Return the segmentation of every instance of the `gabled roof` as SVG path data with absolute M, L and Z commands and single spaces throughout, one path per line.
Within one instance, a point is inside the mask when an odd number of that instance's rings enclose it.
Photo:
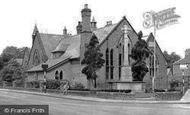
M 68 59 L 79 58 L 80 56 L 80 42 L 81 38 L 79 33 L 79 35 L 68 36 L 58 35 L 50 34 L 46 34 L 40 33 L 40 35 L 42 42 L 44 46 L 44 48 L 49 58 L 51 53 L 60 52 L 65 52 L 61 57 L 57 59 L 51 59 L 50 57 L 47 62 L 45 62 L 49 65 L 49 69 L 50 68 L 57 65 L 59 63 L 61 63 Z M 97 29 L 92 32 L 92 33 L 96 35 L 99 41 L 99 43 L 103 42 L 104 40 L 112 31 L 118 24 L 119 23 L 110 25 L 100 28 Z M 41 65 L 39 65 L 34 67 L 29 70 L 28 71 L 28 72 L 37 71 L 42 71 Z
M 39 33 L 43 46 L 45 50 L 47 56 L 50 58 L 51 54 L 52 51 L 56 48 L 60 41 L 63 37 L 63 35 L 51 34 Z
M 68 58 L 72 57 L 67 54 L 62 55 L 60 58 L 54 59 L 50 59 L 45 63 L 48 64 L 48 70 L 47 71 L 51 70 L 52 69 L 57 65 L 65 61 L 67 60 L 65 59 L 70 59 Z M 27 72 L 39 71 L 43 71 L 42 66 L 41 68 L 41 64 L 39 65 L 34 67 L 28 70 Z
M 155 39 L 156 46 L 163 56 L 167 64 L 166 58 L 162 51 L 155 38 L 153 34 L 151 32 L 146 40 L 146 38 L 145 38 L 147 43 L 150 42 L 154 42 Z
M 117 23 L 115 24 L 110 25 L 100 28 L 99 28 L 92 32 L 95 34 L 99 41 L 99 43 L 103 43 L 102 42 L 112 30 L 116 27 Z

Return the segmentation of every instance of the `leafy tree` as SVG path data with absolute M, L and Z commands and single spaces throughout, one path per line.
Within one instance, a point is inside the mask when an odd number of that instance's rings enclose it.
M 17 55 L 19 51 L 17 47 L 11 46 L 7 46 L 9 47 L 6 47 L 3 51 L 1 55 L 3 59 L 3 62 L 7 62 L 11 60 L 9 59 L 11 59 L 16 55 Z
M 6 47 L 3 51 L 0 56 L 0 70 L 5 66 L 6 66 L 11 59 L 16 58 L 23 59 L 24 58 L 25 48 L 28 48 L 26 47 L 18 48 L 14 46 L 10 46 Z
M 131 55 L 132 59 L 134 59 L 135 62 L 132 63 L 132 71 L 133 81 L 143 81 L 144 76 L 145 76 L 148 71 L 148 68 L 146 64 L 146 60 L 149 56 L 151 53 L 151 51 L 149 49 L 146 41 L 142 39 L 143 33 L 140 31 L 138 34 L 138 40 L 132 49 Z
M 84 54 L 84 58 L 81 62 L 81 64 L 85 64 L 86 66 L 82 69 L 82 73 L 86 75 L 87 77 L 87 79 L 89 83 L 89 87 L 90 89 L 92 88 L 96 88 L 96 80 L 97 76 L 96 71 L 100 69 L 103 65 L 105 62 L 106 61 L 102 58 L 103 54 L 100 51 L 99 47 L 98 46 L 99 42 L 96 36 L 93 34 L 88 45 L 87 44 L 86 49 L 87 49 Z
M 172 68 L 172 64 L 176 61 L 177 61 L 182 58 L 174 52 L 173 52 L 170 54 L 169 55 L 167 51 L 164 51 L 163 53 L 165 57 L 168 64 L 168 67 Z
M 3 59 L 4 58 L 0 57 L 0 71 L 2 69 L 4 65 Z
M 27 47 L 18 48 L 14 46 L 9 46 L 5 48 L 2 53 L 1 56 L 3 60 L 3 62 L 7 63 L 8 62 L 13 58 L 23 58 L 24 56 L 24 49 Z
M 24 78 L 24 72 L 22 66 L 21 68 L 21 64 L 20 66 L 16 61 L 9 61 L 11 62 L 7 62 L 9 63 L 5 66 L 3 68 L 0 72 L 1 78 L 2 81 L 13 82 L 15 80 L 25 79 Z

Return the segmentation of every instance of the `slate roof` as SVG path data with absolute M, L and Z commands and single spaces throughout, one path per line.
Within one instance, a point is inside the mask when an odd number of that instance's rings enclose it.
M 116 27 L 117 23 L 115 24 L 110 25 L 100 28 L 96 29 L 98 30 L 93 31 L 93 32 L 97 37 L 99 41 L 100 44 L 115 27 Z
M 186 56 L 186 57 L 177 61 L 172 64 L 176 65 L 185 64 L 190 64 L 190 56 Z
M 60 35 L 48 34 L 40 33 L 40 36 L 46 53 L 49 58 L 48 61 L 46 63 L 50 66 L 47 68 L 50 68 L 60 63 L 65 61 L 67 59 L 79 58 L 80 56 L 80 39 L 81 39 L 80 35 L 66 36 Z M 98 40 L 99 38 L 99 43 L 101 43 L 107 36 L 116 26 L 118 24 L 114 24 L 100 28 L 97 29 L 92 32 L 97 36 Z M 54 59 L 50 58 L 51 57 L 51 53 L 55 53 L 56 52 L 65 52 L 60 58 Z M 39 65 L 34 67 L 29 70 L 28 71 L 28 72 L 37 71 L 42 71 L 41 65 Z
M 55 59 L 50 59 L 45 63 L 48 64 L 48 70 L 54 67 L 55 67 L 55 65 L 59 64 L 67 59 L 68 59 L 72 56 L 67 55 L 69 54 L 65 54 L 63 55 L 59 58 Z M 39 65 L 34 67 L 28 70 L 27 72 L 40 71 L 42 71 L 41 64 Z
M 51 52 L 56 48 L 60 41 L 63 37 L 63 35 L 51 34 L 40 33 L 40 37 L 42 41 L 46 54 L 50 59 L 51 55 Z

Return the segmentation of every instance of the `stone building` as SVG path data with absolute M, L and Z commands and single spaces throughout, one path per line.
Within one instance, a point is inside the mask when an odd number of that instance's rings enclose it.
M 124 51 L 127 52 L 127 56 L 128 60 L 127 63 L 130 68 L 132 61 L 129 56 L 134 45 L 138 40 L 136 32 L 127 19 L 124 17 L 117 23 L 113 24 L 110 20 L 104 27 L 98 28 L 97 23 L 94 18 L 91 21 L 91 10 L 86 3 L 84 7 L 81 12 L 82 21 L 79 21 L 76 27 L 77 35 L 72 35 L 68 34 L 66 27 L 61 35 L 41 33 L 35 24 L 34 30 L 32 36 L 32 47 L 29 54 L 28 59 L 28 68 L 27 72 L 28 74 L 27 81 L 39 80 L 43 80 L 43 71 L 40 64 L 44 63 L 48 64 L 47 75 L 46 74 L 47 79 L 55 79 L 59 78 L 60 80 L 65 79 L 69 80 L 71 84 L 77 83 L 81 83 L 85 86 L 87 86 L 87 80 L 85 75 L 81 73 L 82 67 L 84 67 L 80 63 L 84 56 L 85 46 L 93 34 L 98 38 L 100 44 L 99 45 L 101 51 L 104 55 L 103 57 L 106 61 L 103 67 L 98 71 L 97 86 L 98 89 L 107 89 L 114 88 L 113 83 L 122 80 L 122 68 L 124 64 L 124 56 L 126 57 Z M 156 78 L 156 89 L 163 89 L 167 88 L 167 78 L 165 69 L 166 63 L 165 59 L 157 43 L 156 48 L 157 62 L 159 66 L 156 72 L 158 73 L 158 78 Z M 147 88 L 152 86 L 151 85 L 152 72 L 146 74 L 145 80 Z M 147 39 L 148 43 L 155 39 L 151 33 Z M 124 40 L 125 36 L 127 40 L 127 44 L 124 45 Z M 150 63 L 151 57 L 146 63 Z

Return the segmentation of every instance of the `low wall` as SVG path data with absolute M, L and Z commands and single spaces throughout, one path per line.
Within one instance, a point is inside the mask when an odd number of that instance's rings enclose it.
M 180 100 L 181 99 L 183 95 L 182 92 L 159 92 L 158 94 L 158 91 L 155 95 L 156 100 Z
M 180 100 L 182 97 L 182 93 L 180 92 L 158 92 L 154 94 L 152 93 L 139 93 L 141 92 L 135 93 L 128 93 L 116 92 L 112 92 L 96 91 L 84 91 L 72 90 L 68 90 L 68 95 L 69 95 L 86 96 L 102 98 L 107 99 L 116 99 L 125 100 L 130 99 L 134 100 L 132 99 L 143 98 L 151 98 L 157 100 Z M 25 88 L 17 87 L 15 88 L 11 87 L 7 87 L 5 88 L 10 89 L 23 90 L 30 91 L 41 92 L 41 89 L 39 88 Z M 60 90 L 54 89 L 47 89 L 47 92 L 52 93 L 60 93 Z M 153 98 L 151 97 L 156 96 Z

